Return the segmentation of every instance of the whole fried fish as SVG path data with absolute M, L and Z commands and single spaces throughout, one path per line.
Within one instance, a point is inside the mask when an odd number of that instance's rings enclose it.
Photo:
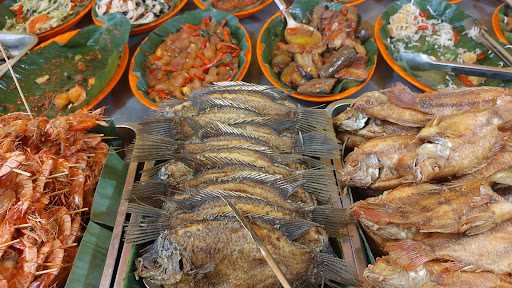
M 422 143 L 414 157 L 404 162 L 405 166 L 413 167 L 415 177 L 417 182 L 425 182 L 435 179 L 466 175 L 478 168 L 497 153 L 502 146 L 506 134 L 499 131 L 499 126 L 512 118 L 512 104 L 500 106 L 496 109 L 471 112 L 438 118 L 420 131 L 415 141 Z M 406 174 L 411 173 L 404 168 Z
M 390 88 L 378 91 L 367 92 L 358 97 L 352 105 L 352 109 L 353 109 L 363 114 L 367 117 L 386 121 L 409 127 L 424 127 L 432 118 L 432 116 L 419 111 L 400 107 L 390 102 L 389 98 L 393 95 L 410 94 L 414 93 L 402 84 L 398 84 Z M 362 118 L 361 116 L 357 116 L 358 118 Z
M 352 212 L 366 230 L 372 230 L 372 234 L 388 240 L 395 240 L 414 239 L 418 233 L 464 233 L 468 235 L 472 235 L 484 232 L 503 222 L 512 219 L 512 203 L 507 201 L 497 194 L 493 190 L 486 181 L 476 180 L 452 186 L 448 184 L 443 185 L 423 184 L 401 187 L 385 192 L 383 195 L 355 203 L 352 208 Z
M 439 116 L 446 116 L 471 111 L 475 111 L 492 108 L 502 104 L 507 101 L 512 101 L 512 92 L 509 88 L 489 87 L 472 87 L 470 88 L 461 88 L 424 93 L 397 93 L 389 94 L 389 98 L 390 102 L 400 107 L 416 110 L 430 115 Z
M 238 222 L 214 221 L 209 221 L 192 224 L 163 232 L 144 255 L 136 261 L 137 269 L 136 275 L 153 283 L 166 286 L 193 287 L 277 287 L 279 282 L 268 265 L 248 232 Z M 347 284 L 355 284 L 355 280 L 351 269 L 341 260 L 324 254 L 320 254 L 306 247 L 290 241 L 278 231 L 270 227 L 258 224 L 252 224 L 253 229 L 269 250 L 290 282 L 296 284 L 306 281 L 319 282 L 319 274 L 328 279 Z
M 392 136 L 372 139 L 357 147 L 346 158 L 341 172 L 342 176 L 342 181 L 348 185 L 359 187 L 367 187 L 378 190 L 384 190 L 396 187 L 402 184 L 412 182 L 410 175 L 403 176 L 398 173 L 397 166 L 401 157 L 405 154 L 414 153 L 418 145 L 414 143 L 415 135 L 404 135 L 402 136 Z
M 391 259 L 409 271 L 413 270 L 427 262 L 434 260 L 443 260 L 452 261 L 460 268 L 456 270 L 471 271 L 485 271 L 500 274 L 508 274 L 512 272 L 512 221 L 499 224 L 496 228 L 477 235 L 464 237 L 455 240 L 437 244 L 406 240 L 388 244 L 385 250 L 389 251 Z
M 454 271 L 452 262 L 444 262 L 432 261 L 424 264 L 411 271 L 408 271 L 393 263 L 388 255 L 382 258 L 378 258 L 375 264 L 368 266 L 363 275 L 365 281 L 362 287 L 383 288 L 432 288 L 436 287 L 465 288 L 469 287 L 488 288 L 512 288 L 512 278 L 508 275 L 499 275 L 487 272 L 476 272 Z

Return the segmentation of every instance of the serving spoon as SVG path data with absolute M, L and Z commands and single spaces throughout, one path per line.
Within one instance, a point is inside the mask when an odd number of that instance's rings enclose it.
M 312 27 L 311 26 L 299 23 L 296 21 L 294 19 L 287 9 L 286 4 L 283 0 L 273 0 L 279 8 L 281 12 L 284 16 L 286 18 L 287 24 L 284 35 L 286 40 L 289 44 L 305 45 L 313 45 L 318 44 L 322 41 L 322 37 L 319 31 Z

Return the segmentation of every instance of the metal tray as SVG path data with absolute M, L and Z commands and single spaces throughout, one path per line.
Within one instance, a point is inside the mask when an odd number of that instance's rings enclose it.
M 123 194 L 117 215 L 116 223 L 109 249 L 107 259 L 101 279 L 100 286 L 102 288 L 114 287 L 119 288 L 127 287 L 126 282 L 133 272 L 131 271 L 134 254 L 136 248 L 133 244 L 125 243 L 122 238 L 124 223 L 137 223 L 137 217 L 132 217 L 126 213 L 128 204 L 128 192 L 131 186 L 137 181 L 146 181 L 150 179 L 149 175 L 140 172 L 154 166 L 154 162 L 148 162 L 144 163 L 131 163 L 129 167 L 128 174 Z M 355 224 L 346 226 L 345 231 L 340 231 L 342 237 L 330 239 L 331 246 L 336 253 L 348 263 L 354 267 L 360 278 L 368 264 L 365 241 L 360 232 L 360 228 Z M 353 202 L 350 192 L 345 190 L 337 171 L 341 168 L 341 159 L 334 160 L 325 160 L 326 165 L 332 167 L 333 175 L 338 185 L 338 196 L 333 201 L 332 206 L 342 208 L 349 208 Z

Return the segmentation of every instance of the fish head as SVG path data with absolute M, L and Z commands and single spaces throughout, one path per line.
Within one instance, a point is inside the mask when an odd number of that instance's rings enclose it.
M 427 271 L 424 266 L 421 266 L 416 269 L 408 272 L 397 265 L 394 265 L 383 258 L 379 258 L 375 264 L 368 266 L 363 275 L 364 279 L 377 287 L 395 288 L 402 287 L 421 287 L 429 281 L 429 276 Z
M 389 103 L 388 98 L 387 96 L 379 91 L 372 91 L 363 94 L 355 101 L 352 107 L 354 109 L 360 111 L 367 111 L 371 109 L 379 108 L 383 108 L 381 106 Z
M 368 120 L 368 118 L 365 114 L 355 110 L 349 109 L 337 116 L 335 120 L 336 125 L 338 130 L 345 131 L 352 131 L 359 130 L 365 127 Z
M 137 268 L 136 275 L 149 280 L 153 283 L 158 284 L 164 284 L 168 285 L 177 283 L 185 277 L 187 273 L 192 270 L 190 262 L 184 254 L 182 249 L 171 240 L 168 231 L 164 231 L 157 239 L 145 254 L 136 260 L 136 266 Z
M 376 154 L 372 153 L 359 153 L 357 148 L 351 154 L 347 156 L 342 172 L 342 181 L 350 185 L 361 187 L 367 187 L 374 183 L 378 179 L 380 170 L 380 165 L 379 160 Z
M 415 164 L 415 168 L 416 180 L 422 182 L 431 179 L 433 175 L 437 174 L 442 168 L 449 157 L 451 152 L 451 147 L 450 142 L 440 141 L 437 143 L 426 143 L 420 146 L 417 151 L 417 155 Z

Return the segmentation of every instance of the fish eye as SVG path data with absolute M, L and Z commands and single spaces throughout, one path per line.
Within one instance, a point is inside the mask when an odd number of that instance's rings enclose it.
M 184 270 L 184 266 L 183 261 L 181 258 L 178 263 L 179 265 L 179 270 L 182 271 Z

